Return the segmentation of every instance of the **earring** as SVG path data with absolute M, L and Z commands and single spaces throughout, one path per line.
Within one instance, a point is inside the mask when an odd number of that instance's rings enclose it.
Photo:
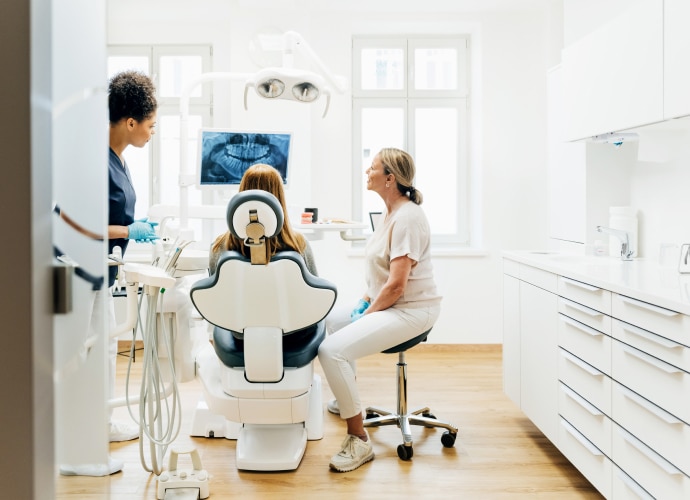
M 389 183 L 386 183 L 385 187 L 386 185 L 386 188 L 388 188 L 390 187 Z

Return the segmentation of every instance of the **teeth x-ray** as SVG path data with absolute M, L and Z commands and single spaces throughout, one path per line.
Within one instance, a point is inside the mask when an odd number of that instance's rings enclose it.
M 200 185 L 239 184 L 244 172 L 252 165 L 259 163 L 264 163 L 272 166 L 280 172 L 283 182 L 287 184 L 288 163 L 290 140 L 290 134 L 284 133 L 254 133 L 211 130 L 202 130 L 200 142 Z

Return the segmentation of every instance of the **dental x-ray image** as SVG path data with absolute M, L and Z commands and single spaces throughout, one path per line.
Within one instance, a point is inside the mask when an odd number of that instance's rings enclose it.
M 207 186 L 238 185 L 247 167 L 259 163 L 264 163 L 272 166 L 280 172 L 284 184 L 287 184 L 289 151 L 291 137 L 289 133 L 267 133 L 212 130 L 201 130 L 200 137 L 200 170 L 199 185 Z

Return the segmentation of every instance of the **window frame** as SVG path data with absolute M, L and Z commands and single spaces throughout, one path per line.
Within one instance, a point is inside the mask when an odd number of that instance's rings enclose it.
M 389 107 L 402 109 L 404 118 L 403 148 L 415 158 L 415 109 L 432 107 L 457 109 L 458 129 L 455 201 L 456 228 L 449 234 L 432 234 L 432 246 L 443 247 L 470 247 L 471 217 L 469 161 L 469 105 L 470 99 L 469 84 L 471 80 L 469 59 L 470 42 L 469 35 L 453 36 L 353 36 L 352 69 L 353 80 L 352 103 L 352 124 L 353 150 L 352 195 L 353 217 L 357 220 L 365 220 L 364 207 L 365 191 L 363 166 L 359 164 L 363 156 L 363 139 L 362 110 L 369 108 L 380 108 Z M 403 90 L 388 90 L 362 89 L 361 59 L 362 49 L 373 48 L 404 48 L 404 69 L 406 76 Z M 457 89 L 415 90 L 414 58 L 415 50 L 427 47 L 456 48 Z M 422 188 L 426 200 L 430 200 L 431 190 Z
M 147 57 L 149 64 L 148 73 L 157 84 L 160 77 L 160 58 L 167 56 L 194 56 L 201 57 L 202 66 L 201 73 L 206 73 L 211 71 L 213 51 L 211 45 L 175 45 L 117 44 L 108 46 L 107 54 L 108 58 L 117 56 L 134 57 L 138 56 Z M 154 140 L 150 142 L 149 152 L 148 193 L 149 205 L 161 204 L 162 195 L 160 189 L 162 184 L 159 180 L 161 175 L 162 141 Z M 213 97 L 212 86 L 209 82 L 200 85 L 202 95 L 189 97 L 189 116 L 201 116 L 202 127 L 212 126 L 213 110 Z M 158 123 L 163 116 L 179 117 L 180 111 L 180 97 L 162 97 L 158 94 Z M 179 157 L 179 148 L 174 154 Z

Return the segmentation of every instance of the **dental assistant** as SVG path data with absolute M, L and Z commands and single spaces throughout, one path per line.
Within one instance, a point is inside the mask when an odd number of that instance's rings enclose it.
M 134 71 L 126 71 L 117 74 L 110 79 L 108 101 L 109 109 L 109 197 L 108 220 L 108 251 L 110 255 L 116 246 L 121 248 L 124 256 L 129 240 L 142 241 L 153 241 L 158 238 L 154 229 L 155 223 L 150 223 L 145 219 L 134 221 L 136 195 L 128 166 L 122 154 L 128 146 L 142 148 L 147 144 L 155 133 L 157 109 L 156 89 L 151 79 L 145 74 Z M 124 441 L 138 438 L 140 428 L 132 422 L 118 422 L 111 419 L 109 433 L 110 441 Z M 110 344 L 110 390 L 112 398 L 115 391 L 115 374 L 117 350 L 117 339 L 111 339 Z M 109 328 L 114 329 L 115 321 L 114 302 L 108 289 Z M 114 284 L 117 276 L 118 266 L 109 266 L 109 290 Z
M 430 231 L 428 221 L 421 207 L 422 195 L 413 185 L 416 170 L 413 159 L 407 152 L 393 148 L 385 148 L 376 155 L 367 171 L 367 189 L 376 192 L 385 204 L 383 219 L 367 242 L 365 253 L 365 273 L 366 291 L 353 311 L 334 310 L 327 318 L 328 336 L 319 347 L 319 360 L 336 400 L 328 403 L 330 413 L 337 413 L 347 422 L 347 434 L 340 451 L 330 460 L 330 468 L 340 472 L 351 471 L 374 458 L 373 447 L 363 424 L 362 405 L 356 383 L 355 360 L 388 349 L 413 338 L 430 329 L 439 316 L 441 298 L 436 289 L 430 255 Z

